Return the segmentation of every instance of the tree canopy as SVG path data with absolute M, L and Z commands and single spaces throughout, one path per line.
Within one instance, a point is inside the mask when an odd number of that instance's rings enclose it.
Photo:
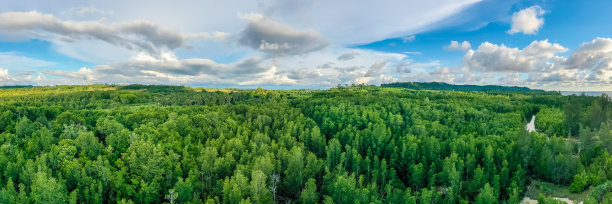
M 574 192 L 590 191 L 588 202 L 599 202 L 612 197 L 612 123 L 612 109 L 609 97 L 568 96 L 547 92 L 469 91 L 444 90 L 439 91 L 369 86 L 338 87 L 326 90 L 204 89 L 179 86 L 113 85 L 29 87 L 0 89 L 0 203 L 338 203 L 517 203 L 532 179 L 536 179 L 567 186 Z M 523 128 L 535 113 L 537 132 L 528 132 Z

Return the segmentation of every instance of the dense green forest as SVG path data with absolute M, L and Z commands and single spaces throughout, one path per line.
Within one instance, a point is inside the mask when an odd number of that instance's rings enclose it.
M 0 203 L 355 203 L 519 203 L 533 182 L 544 182 L 567 187 L 573 192 L 586 194 L 585 203 L 607 203 L 612 199 L 612 103 L 609 97 L 567 96 L 552 92 L 483 92 L 439 91 L 369 86 L 338 87 L 327 90 L 204 89 L 178 86 L 108 85 L 32 87 L 0 90 Z M 535 113 L 537 132 L 527 132 L 524 127 Z M 543 195 L 536 199 L 544 203 L 558 203 L 553 198 Z

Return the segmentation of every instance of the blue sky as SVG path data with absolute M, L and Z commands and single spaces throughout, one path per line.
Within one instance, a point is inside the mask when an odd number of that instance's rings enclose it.
M 455 53 L 446 53 L 440 52 L 441 47 L 448 45 L 449 40 L 468 41 L 474 45 L 478 45 L 484 42 L 489 42 L 497 44 L 505 44 L 512 47 L 525 47 L 535 40 L 543 40 L 548 39 L 552 42 L 559 43 L 570 49 L 574 49 L 584 42 L 599 37 L 609 37 L 612 33 L 612 26 L 605 26 L 612 18 L 612 14 L 608 11 L 612 6 L 612 1 L 528 1 L 512 4 L 508 7 L 489 8 L 500 1 L 485 1 L 476 4 L 471 8 L 449 19 L 461 19 L 468 15 L 476 15 L 475 19 L 466 22 L 458 23 L 445 27 L 417 34 L 414 41 L 403 43 L 401 38 L 393 38 L 355 46 L 355 47 L 387 52 L 394 52 L 401 53 L 410 50 L 419 50 L 425 54 L 415 56 L 415 59 L 431 60 L 442 59 L 451 63 L 460 63 L 460 59 L 463 55 Z M 547 11 L 542 17 L 545 21 L 544 25 L 539 29 L 537 34 L 529 35 L 510 35 L 505 32 L 510 29 L 509 17 L 518 10 L 526 8 L 534 5 L 538 5 Z M 469 14 L 473 10 L 477 14 Z M 479 12 L 483 10 L 489 11 Z
M 436 81 L 459 84 L 492 84 L 529 87 L 550 90 L 612 90 L 612 29 L 611 1 L 545 0 L 537 1 L 506 0 L 436 0 L 428 1 L 394 0 L 374 3 L 348 0 L 329 1 L 231 0 L 222 2 L 213 0 L 147 1 L 17 1 L 0 0 L 0 85 L 27 84 L 41 85 L 106 83 L 179 84 L 192 86 L 289 89 L 298 88 L 326 88 L 342 84 L 375 84 L 409 81 Z

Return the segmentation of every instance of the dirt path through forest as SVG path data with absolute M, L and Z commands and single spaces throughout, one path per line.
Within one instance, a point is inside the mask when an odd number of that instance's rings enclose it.
M 528 132 L 532 132 L 536 131 L 535 124 L 536 115 L 533 115 L 531 121 L 527 124 L 525 128 Z M 536 200 L 534 200 L 529 197 L 525 196 L 521 202 L 523 204 L 536 204 L 539 202 Z M 562 201 L 569 204 L 574 204 L 574 201 L 573 201 L 568 198 L 566 198 L 552 197 L 557 200 Z M 580 204 L 584 203 L 581 201 L 577 203 Z
M 525 126 L 527 127 L 525 127 L 528 132 L 532 132 L 536 131 L 535 124 L 536 115 L 533 115 L 531 121 Z

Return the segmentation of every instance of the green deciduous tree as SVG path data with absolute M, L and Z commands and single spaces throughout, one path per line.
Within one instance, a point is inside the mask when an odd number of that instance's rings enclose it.
M 66 196 L 67 194 L 65 187 L 54 178 L 49 178 L 45 172 L 38 172 L 36 174 L 31 187 L 31 198 L 34 203 L 64 203 L 68 200 Z

